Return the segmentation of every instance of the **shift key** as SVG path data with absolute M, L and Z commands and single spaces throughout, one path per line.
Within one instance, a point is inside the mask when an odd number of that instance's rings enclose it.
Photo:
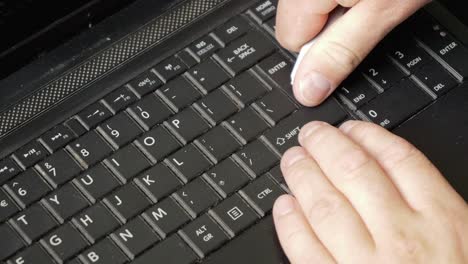
M 281 122 L 275 127 L 265 134 L 265 138 L 282 154 L 292 147 L 299 145 L 297 138 L 301 128 L 306 124 L 312 121 L 323 121 L 335 125 L 344 120 L 347 116 L 340 106 L 332 97 L 319 106 L 314 108 L 302 108 Z
M 256 32 L 252 32 L 235 41 L 214 56 L 231 74 L 235 75 L 250 67 L 274 51 L 275 47 L 269 39 L 260 33 Z

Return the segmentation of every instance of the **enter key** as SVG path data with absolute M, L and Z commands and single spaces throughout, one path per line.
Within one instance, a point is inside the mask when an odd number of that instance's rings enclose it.
M 289 148 L 299 145 L 298 140 L 298 135 L 302 127 L 306 124 L 312 121 L 322 121 L 330 124 L 335 125 L 344 120 L 347 116 L 338 103 L 332 98 L 330 98 L 318 107 L 312 108 L 302 108 L 291 115 L 265 134 L 264 137 L 282 156 Z

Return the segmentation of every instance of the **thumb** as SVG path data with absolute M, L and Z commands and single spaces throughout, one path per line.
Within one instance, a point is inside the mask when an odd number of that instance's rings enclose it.
M 337 87 L 362 61 L 384 36 L 390 32 L 393 28 L 425 4 L 427 0 L 396 1 L 392 0 L 362 0 L 328 28 L 323 33 L 305 56 L 300 65 L 294 81 L 294 92 L 298 101 L 307 106 L 315 106 L 323 102 Z

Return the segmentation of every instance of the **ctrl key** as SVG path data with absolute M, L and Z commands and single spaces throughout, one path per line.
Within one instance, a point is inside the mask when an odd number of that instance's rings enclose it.
M 70 224 L 72 223 L 67 223 L 56 230 L 50 233 L 47 237 L 43 238 L 40 242 L 46 249 L 54 258 L 58 263 L 64 263 L 68 259 L 75 255 L 86 247 L 87 243 L 77 230 Z
M 273 209 L 273 205 L 277 198 L 286 193 L 279 185 L 277 185 L 268 175 L 264 175 L 240 191 L 240 193 L 251 205 L 255 209 L 259 215 L 264 216 Z

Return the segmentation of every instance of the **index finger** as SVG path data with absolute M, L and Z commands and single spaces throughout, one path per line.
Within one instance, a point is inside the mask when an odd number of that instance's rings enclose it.
M 306 43 L 315 37 L 322 30 L 328 19 L 328 14 L 338 6 L 337 1 L 333 0 L 280 0 L 278 8 L 277 19 L 277 39 L 284 47 L 290 50 L 297 51 Z

